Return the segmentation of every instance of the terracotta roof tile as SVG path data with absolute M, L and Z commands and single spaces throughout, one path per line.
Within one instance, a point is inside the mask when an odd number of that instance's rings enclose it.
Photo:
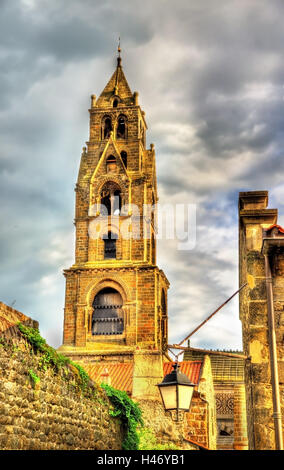
M 134 367 L 133 363 L 114 363 L 104 364 L 96 363 L 92 364 L 84 363 L 84 368 L 94 382 L 100 383 L 107 382 L 109 376 L 109 382 L 111 386 L 119 390 L 125 391 L 130 395 L 132 391 L 133 369 Z M 180 370 L 189 377 L 190 380 L 195 384 L 199 383 L 202 361 L 184 361 L 180 363 Z M 163 364 L 164 376 L 172 371 L 172 362 L 167 362 Z
M 180 365 L 180 371 L 186 375 L 188 375 L 187 376 L 191 382 L 197 385 L 199 382 L 201 369 L 202 365 L 202 361 L 184 361 L 179 363 Z M 164 368 L 164 376 L 168 374 L 172 371 L 172 362 L 167 362 L 163 364 Z
M 119 390 L 125 391 L 131 395 L 132 389 L 133 367 L 133 363 L 128 363 L 102 364 L 96 363 L 98 364 L 84 364 L 84 368 L 94 382 L 100 383 L 106 379 L 105 374 L 107 372 L 110 378 L 110 385 L 115 388 Z

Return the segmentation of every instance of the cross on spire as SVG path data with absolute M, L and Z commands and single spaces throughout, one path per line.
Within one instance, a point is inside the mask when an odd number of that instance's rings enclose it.
M 119 35 L 118 45 L 117 52 L 118 50 L 117 65 L 120 66 L 121 64 L 121 54 L 120 56 L 121 52 L 120 41 L 120 37 Z
M 121 49 L 120 46 L 120 38 L 119 36 L 118 45 L 118 54 L 120 58 Z

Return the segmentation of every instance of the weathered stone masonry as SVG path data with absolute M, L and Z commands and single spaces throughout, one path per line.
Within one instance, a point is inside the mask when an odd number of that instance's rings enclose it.
M 13 325 L 5 333 L 1 333 L 0 356 L 0 450 L 34 450 L 121 449 L 123 435 L 119 419 L 110 416 L 109 412 L 111 405 L 104 391 L 98 387 L 95 398 L 87 398 L 78 387 L 78 377 L 75 369 L 65 368 L 57 373 L 49 366 L 46 371 L 39 367 L 41 353 L 35 354 L 30 344 L 23 339 L 18 330 L 17 326 Z M 31 370 L 40 380 L 35 384 L 31 376 Z M 29 319 L 28 323 L 33 321 Z
M 278 374 L 277 387 L 279 387 L 280 401 L 280 408 L 282 405 L 282 419 L 283 421 L 284 391 L 284 350 L 283 346 L 284 326 L 284 283 L 283 279 L 284 263 L 283 233 L 279 233 L 279 229 L 277 225 L 277 210 L 267 208 L 268 202 L 268 191 L 240 192 L 239 201 L 239 248 L 240 286 L 247 281 L 247 275 L 252 276 L 255 284 L 253 288 L 246 287 L 240 294 L 240 318 L 242 322 L 244 351 L 251 359 L 246 361 L 245 374 L 247 405 L 249 449 L 262 449 L 271 450 L 275 449 L 275 406 L 274 402 L 276 394 L 272 385 L 272 355 L 268 308 L 267 283 L 271 286 L 273 292 L 272 307 L 274 311 L 276 351 L 276 367 Z M 271 270 L 271 276 L 267 277 L 265 266 L 265 257 L 268 253 Z M 271 249 L 266 250 L 266 243 L 275 245 Z

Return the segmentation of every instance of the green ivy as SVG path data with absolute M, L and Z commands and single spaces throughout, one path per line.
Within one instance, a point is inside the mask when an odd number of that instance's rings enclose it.
M 114 410 L 109 411 L 110 415 L 116 417 L 120 417 L 121 420 L 126 432 L 125 438 L 122 444 L 122 448 L 125 450 L 137 450 L 139 447 L 139 437 L 137 433 L 137 425 L 139 424 L 143 426 L 142 413 L 139 405 L 129 398 L 126 392 L 118 390 L 106 384 L 101 384 L 101 387 L 105 390 L 107 395 L 111 401 L 114 406 Z
M 53 367 L 57 372 L 64 367 L 70 364 L 77 369 L 80 380 L 80 387 L 82 391 L 86 390 L 90 381 L 90 378 L 86 371 L 78 364 L 75 363 L 68 358 L 63 355 L 59 353 L 53 348 L 47 344 L 44 338 L 43 339 L 37 329 L 25 326 L 19 322 L 18 327 L 22 334 L 33 347 L 36 352 L 38 351 L 42 353 L 39 362 L 39 368 L 45 370 L 49 367 Z
M 70 364 L 72 364 L 77 370 L 79 374 L 81 381 L 81 387 L 83 391 L 85 391 L 90 381 L 90 378 L 86 371 L 83 368 L 83 367 L 76 363 L 70 360 Z
M 40 381 L 40 379 L 35 372 L 31 369 L 28 371 L 31 378 L 32 379 L 34 388 L 36 388 L 37 385 Z
M 90 398 L 95 398 L 95 389 L 89 385 L 91 381 L 89 376 L 85 370 L 79 364 L 75 363 L 68 358 L 61 354 L 48 345 L 37 329 L 25 326 L 19 322 L 18 327 L 21 333 L 32 346 L 35 352 L 40 352 L 41 356 L 39 362 L 39 368 L 45 370 L 49 367 L 53 367 L 57 371 L 69 365 L 75 367 L 78 373 L 80 380 L 80 387 L 83 393 L 87 393 Z M 113 409 L 109 409 L 109 415 L 120 418 L 126 432 L 124 441 L 121 447 L 126 450 L 137 450 L 139 447 L 139 437 L 137 433 L 137 425 L 143 426 L 142 413 L 137 403 L 132 401 L 125 392 L 116 389 L 106 384 L 102 384 L 102 386 L 113 405 Z M 29 369 L 29 373 L 35 384 L 40 380 L 33 371 Z
M 66 365 L 70 363 L 70 359 L 56 352 L 57 351 L 47 344 L 44 338 L 43 339 L 37 329 L 25 326 L 21 322 L 17 325 L 19 329 L 23 335 L 33 347 L 35 351 L 40 351 L 42 354 L 42 356 L 39 363 L 39 367 L 44 370 L 47 370 L 48 366 L 53 366 L 58 372 L 61 367 Z

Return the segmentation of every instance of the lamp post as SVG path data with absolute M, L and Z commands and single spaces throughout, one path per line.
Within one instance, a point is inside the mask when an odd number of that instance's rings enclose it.
M 179 371 L 179 364 L 176 362 L 173 366 L 173 370 L 168 374 L 164 378 L 162 382 L 158 385 L 163 404 L 166 411 L 176 411 L 176 421 L 179 421 L 180 411 L 189 411 L 195 385 L 189 380 L 187 376 Z

